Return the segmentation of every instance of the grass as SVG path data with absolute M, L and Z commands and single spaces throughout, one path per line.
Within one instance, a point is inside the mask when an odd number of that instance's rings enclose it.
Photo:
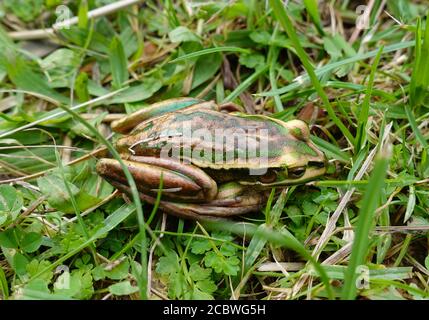
M 89 20 L 86 13 L 101 5 L 98 1 L 69 2 L 69 7 L 79 20 L 68 29 L 58 30 L 54 37 L 32 42 L 11 39 L 14 31 L 42 29 L 55 22 L 56 1 L 40 2 L 39 7 L 13 6 L 12 0 L 0 2 L 0 206 L 0 299 L 272 299 L 420 299 L 429 297 L 429 179 L 428 68 L 429 32 L 426 9 L 421 1 L 374 1 L 367 29 L 356 30 L 357 16 L 353 2 L 289 1 L 286 8 L 281 0 L 196 2 L 176 1 L 149 1 Z M 269 115 L 285 121 L 299 118 L 310 124 L 313 142 L 329 157 L 328 172 L 322 178 L 306 184 L 272 191 L 264 210 L 222 222 L 195 222 L 163 214 L 160 206 L 162 183 L 154 207 L 140 201 L 134 180 L 112 145 L 118 135 L 110 135 L 110 121 L 161 100 L 188 95 L 221 103 L 232 102 L 245 107 L 246 112 Z M 116 194 L 113 187 L 96 175 L 94 151 L 104 147 L 121 163 L 133 194 L 129 198 Z

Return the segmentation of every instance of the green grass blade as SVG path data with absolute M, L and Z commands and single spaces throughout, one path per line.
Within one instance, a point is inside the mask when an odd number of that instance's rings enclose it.
M 147 246 L 146 230 L 146 226 L 143 213 L 142 205 L 135 181 L 127 167 L 118 152 L 108 140 L 89 123 L 73 110 L 64 106 L 60 105 L 60 107 L 87 128 L 101 143 L 105 145 L 114 158 L 118 161 L 130 187 L 131 194 L 136 207 L 138 223 L 141 235 L 141 239 L 140 243 L 141 247 L 141 257 L 142 273 L 141 277 L 138 281 L 141 298 L 146 300 L 147 296 L 147 254 L 146 250 Z
M 316 76 L 320 78 L 326 74 L 340 67 L 353 63 L 375 57 L 378 53 L 379 50 L 374 50 L 369 52 L 356 55 L 356 56 L 344 59 L 336 62 L 330 63 L 326 65 L 315 70 Z M 302 88 L 310 79 L 308 73 L 299 76 L 290 84 L 277 91 L 272 90 L 267 92 L 257 94 L 260 96 L 272 96 L 278 94 L 283 94 Z M 413 47 L 415 45 L 415 41 L 405 41 L 392 45 L 386 46 L 383 51 L 383 54 L 396 51 Z
M 78 13 L 78 27 L 82 29 L 86 29 L 88 26 L 88 4 L 87 0 L 82 0 L 80 3 Z
M 426 139 L 423 135 L 418 126 L 417 122 L 411 109 L 411 106 L 405 106 L 405 111 L 411 128 L 416 136 L 416 138 L 426 149 L 427 147 L 428 149 L 429 145 Z
M 421 19 L 419 16 L 417 19 L 415 35 L 415 58 L 414 69 L 411 76 L 410 86 L 409 93 L 410 95 L 409 100 L 410 98 L 410 104 L 413 106 L 417 105 L 418 101 L 417 94 L 417 84 L 418 80 L 417 79 L 420 72 L 419 73 L 418 67 L 420 66 L 421 54 L 421 45 L 422 47 L 421 38 Z
M 356 283 L 357 275 L 356 271 L 358 267 L 365 264 L 365 259 L 368 251 L 369 243 L 369 236 L 371 228 L 373 224 L 374 213 L 379 201 L 381 190 L 385 184 L 384 180 L 388 166 L 389 160 L 389 155 L 384 152 L 380 156 L 376 163 L 367 187 L 366 187 L 361 209 L 359 211 L 359 218 L 357 227 L 355 233 L 350 261 L 346 272 L 344 286 L 342 292 L 342 298 L 350 300 L 356 297 L 357 290 Z
M 173 1 L 171 0 L 165 0 L 165 6 L 167 13 L 168 21 L 171 28 L 173 29 L 178 26 L 180 26 L 180 22 L 176 14 L 176 9 L 174 8 Z
M 255 81 L 259 78 L 259 76 L 266 72 L 270 66 L 266 65 L 265 66 L 257 70 L 250 76 L 244 81 L 237 86 L 222 102 L 223 103 L 224 103 L 232 101 L 236 98 L 244 91 Z
M 311 18 L 319 34 L 322 36 L 325 34 L 323 30 L 319 12 L 318 7 L 318 1 L 316 0 L 305 0 L 303 1 L 307 11 Z
M 2 298 L 5 300 L 7 300 L 9 298 L 9 294 L 8 283 L 4 272 L 3 267 L 0 267 L 0 289 L 2 294 Z
M 267 58 L 269 66 L 269 78 L 271 87 L 274 91 L 278 90 L 276 77 L 275 73 L 276 69 L 276 64 L 278 57 L 280 51 L 278 47 L 274 46 L 270 46 L 268 54 L 268 58 Z M 283 105 L 281 99 L 279 95 L 274 95 L 274 102 L 276 109 L 277 112 L 280 112 L 284 110 Z M 272 41 L 275 38 L 278 28 L 277 29 L 278 24 L 276 24 L 276 27 L 271 37 Z
M 259 225 L 249 244 L 244 258 L 245 262 L 245 272 L 251 268 L 253 264 L 260 254 L 265 246 L 267 239 L 263 236 L 264 232 L 269 232 L 270 228 L 276 225 L 281 216 L 282 213 L 287 200 L 287 196 L 288 194 L 287 189 L 284 189 L 278 198 L 272 209 L 271 207 L 272 199 L 276 191 L 273 189 L 270 195 L 270 197 L 267 203 L 266 214 L 266 223 Z
M 334 145 L 316 136 L 310 136 L 311 140 L 325 153 L 329 156 L 337 160 L 348 163 L 351 159 L 351 155 L 346 152 L 342 151 L 341 149 Z
M 17 88 L 30 92 L 33 92 L 50 98 L 58 103 L 69 104 L 69 99 L 50 88 L 48 83 L 46 79 L 40 74 L 35 72 L 30 66 L 28 62 L 19 56 L 9 56 L 8 58 L 4 57 L 3 61 L 5 63 L 8 75 L 11 81 L 15 84 Z M 2 57 L 0 54 L 0 60 Z
M 376 285 L 378 284 L 380 285 L 391 286 L 399 288 L 405 291 L 419 295 L 425 298 L 429 298 L 429 295 L 428 290 L 424 291 L 415 286 L 408 285 L 401 282 L 392 280 L 384 279 L 373 279 L 375 280 L 371 280 L 371 283 Z
M 356 141 L 355 150 L 358 151 L 365 146 L 366 136 L 366 128 L 368 120 L 370 105 L 370 101 L 371 99 L 375 76 L 377 69 L 383 50 L 383 45 L 379 50 L 377 55 L 372 65 L 368 83 L 365 97 L 359 115 L 358 121 L 358 125 L 356 137 Z
M 55 119 L 57 119 L 67 114 L 67 112 L 63 110 L 58 110 L 57 109 L 46 112 L 47 115 L 43 116 L 38 119 L 20 127 L 3 132 L 0 133 L 0 138 L 3 138 L 36 126 L 37 125 Z M 108 93 L 107 94 L 75 106 L 68 109 L 72 110 L 79 110 L 97 104 L 110 98 L 127 89 L 126 87 L 121 89 Z M 6 92 L 10 92 L 10 90 L 0 90 L 0 93 Z M 38 95 L 33 92 L 25 92 L 36 96 Z
M 265 224 L 261 224 L 256 230 L 255 234 L 253 235 L 249 244 L 246 251 L 244 258 L 244 266 L 245 272 L 250 269 L 262 251 L 265 246 L 267 241 L 265 237 L 263 235 L 265 230 L 269 232 L 269 230 L 267 230 L 267 225 Z
M 114 37 L 110 45 L 109 50 L 109 60 L 112 76 L 113 82 L 112 80 L 113 87 L 118 88 L 122 87 L 122 86 L 129 77 L 127 66 L 127 61 L 122 43 L 118 37 Z
M 65 176 L 65 171 L 58 150 L 54 151 L 61 178 L 64 183 L 65 188 L 68 195 L 80 227 L 86 240 L 89 240 L 89 234 L 85 223 L 82 217 L 81 212 L 76 200 L 75 196 L 71 190 L 70 186 Z M 92 242 L 89 247 L 95 264 L 98 262 L 95 247 Z
M 279 0 L 269 0 L 274 13 L 274 15 L 278 20 L 288 35 L 296 51 L 296 53 L 301 61 L 309 76 L 313 85 L 322 101 L 324 106 L 330 117 L 332 121 L 336 124 L 343 134 L 353 145 L 354 141 L 354 138 L 350 132 L 336 115 L 334 110 L 331 105 L 328 98 L 321 85 L 318 79 L 313 67 L 310 62 L 308 57 L 300 43 L 300 42 L 290 19 L 287 13 L 283 3 Z
M 179 57 L 169 62 L 170 63 L 174 63 L 205 55 L 218 52 L 229 52 L 246 53 L 250 53 L 250 50 L 241 48 L 239 47 L 226 46 L 224 47 L 215 47 L 193 52 Z
M 415 58 L 415 62 L 411 80 L 410 85 L 410 102 L 413 107 L 421 105 L 427 95 L 427 91 L 429 87 L 429 61 L 427 58 L 429 55 L 429 27 L 427 23 L 429 20 L 429 11 L 426 19 L 426 25 L 425 30 L 423 36 L 423 43 L 421 39 L 423 31 L 422 30 L 422 24 L 419 18 L 416 25 L 415 39 L 416 43 Z

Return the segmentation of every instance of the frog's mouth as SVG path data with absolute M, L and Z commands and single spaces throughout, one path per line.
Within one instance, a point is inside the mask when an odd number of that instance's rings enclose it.
M 301 184 L 306 182 L 311 181 L 320 176 L 324 175 L 326 172 L 327 166 L 324 161 L 310 161 L 306 167 L 298 167 L 285 169 L 283 172 L 277 172 L 276 177 L 273 181 L 266 181 L 266 179 L 261 179 L 255 182 L 241 181 L 238 183 L 245 185 L 254 185 L 259 186 L 263 188 L 269 188 L 277 186 L 283 186 Z

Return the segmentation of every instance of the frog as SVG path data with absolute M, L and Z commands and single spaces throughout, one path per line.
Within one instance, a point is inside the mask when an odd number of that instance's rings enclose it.
M 259 211 L 266 203 L 271 190 L 281 190 L 289 186 L 303 184 L 314 180 L 326 174 L 327 160 L 325 154 L 310 140 L 310 130 L 308 124 L 298 118 L 285 121 L 261 114 L 254 115 L 246 114 L 239 105 L 232 103 L 221 104 L 190 97 L 184 97 L 165 100 L 152 104 L 113 122 L 111 126 L 113 131 L 121 135 L 116 141 L 114 146 L 136 183 L 140 198 L 149 204 L 156 205 L 164 212 L 186 219 L 200 220 L 214 218 L 224 218 Z M 118 161 L 107 156 L 98 158 L 96 170 L 99 175 L 122 193 L 131 194 L 130 188 Z

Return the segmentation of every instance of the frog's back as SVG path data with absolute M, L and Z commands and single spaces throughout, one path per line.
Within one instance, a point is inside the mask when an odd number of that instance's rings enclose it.
M 151 155 L 163 157 L 175 157 L 192 163 L 203 168 L 221 169 L 285 167 L 298 166 L 307 162 L 309 157 L 318 157 L 317 152 L 307 144 L 305 134 L 294 134 L 285 122 L 262 116 L 252 116 L 240 114 L 231 114 L 210 110 L 185 110 L 166 114 L 140 124 L 126 137 L 117 140 L 117 148 L 123 153 L 132 153 L 136 155 Z

